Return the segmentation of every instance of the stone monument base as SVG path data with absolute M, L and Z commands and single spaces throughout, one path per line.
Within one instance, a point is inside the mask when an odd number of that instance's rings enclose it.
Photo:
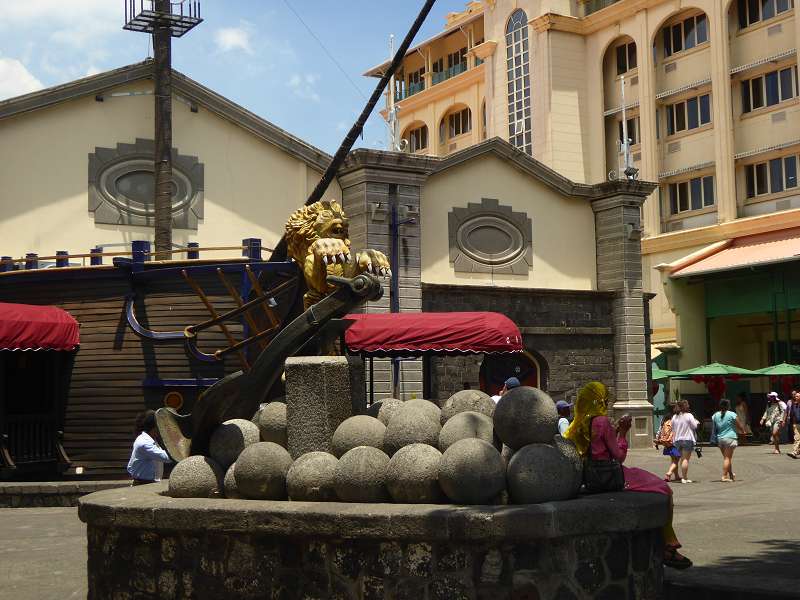
M 310 598 L 351 600 L 540 599 L 656 599 L 661 592 L 663 571 L 660 529 L 668 519 L 668 499 L 663 495 L 627 492 L 583 497 L 565 502 L 507 506 L 475 506 L 325 503 L 199 499 L 173 499 L 162 495 L 165 484 L 98 492 L 80 499 L 80 519 L 87 523 L 89 600 L 128 599 Z

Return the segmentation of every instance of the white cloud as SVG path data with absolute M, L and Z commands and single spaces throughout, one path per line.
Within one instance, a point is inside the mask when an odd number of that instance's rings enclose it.
M 5 99 L 29 93 L 43 88 L 42 83 L 33 75 L 28 70 L 19 60 L 0 57 L 0 99 Z
M 318 103 L 321 99 L 315 88 L 316 85 L 319 80 L 319 75 L 308 73 L 306 74 L 296 74 L 292 75 L 287 84 L 289 88 L 293 91 L 294 95 L 305 100 L 310 100 Z
M 90 65 L 87 69 L 85 73 L 85 76 L 91 76 L 96 75 L 104 71 L 94 65 Z
M 235 27 L 223 28 L 216 31 L 214 35 L 214 40 L 219 51 L 224 52 L 239 50 L 250 54 L 254 54 L 250 37 L 252 28 L 248 24 L 243 22 L 240 27 Z

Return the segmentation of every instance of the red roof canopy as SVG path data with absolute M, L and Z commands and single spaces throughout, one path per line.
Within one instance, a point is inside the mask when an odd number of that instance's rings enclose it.
M 0 350 L 73 350 L 79 345 L 79 324 L 69 313 L 56 307 L 6 303 L 0 303 Z
M 422 354 L 427 352 L 444 353 L 494 353 L 519 352 L 523 350 L 521 334 L 514 322 L 502 314 L 491 312 L 449 312 L 445 313 L 399 313 L 355 314 L 348 315 L 344 318 L 356 322 L 345 331 L 345 342 L 348 349 L 353 352 L 400 355 Z

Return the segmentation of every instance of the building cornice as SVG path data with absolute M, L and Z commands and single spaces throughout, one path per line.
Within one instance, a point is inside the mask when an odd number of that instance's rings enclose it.
M 330 155 L 280 128 L 177 71 L 173 69 L 173 84 L 175 93 L 199 105 L 218 116 L 239 126 L 261 139 L 279 148 L 317 170 L 323 171 L 332 160 Z M 68 101 L 88 96 L 96 96 L 123 84 L 152 79 L 154 61 L 148 60 L 0 102 L 0 121 Z

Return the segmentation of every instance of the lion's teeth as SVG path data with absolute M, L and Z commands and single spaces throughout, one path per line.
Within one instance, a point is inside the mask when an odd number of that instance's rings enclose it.
M 323 261 L 325 265 L 328 265 L 328 256 L 326 255 L 323 256 Z

